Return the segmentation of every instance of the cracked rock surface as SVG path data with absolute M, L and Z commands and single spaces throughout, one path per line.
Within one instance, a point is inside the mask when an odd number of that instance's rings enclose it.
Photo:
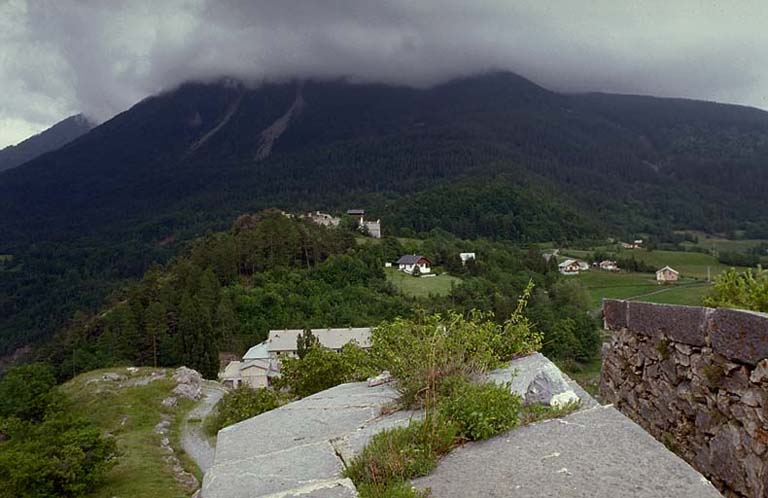
M 434 474 L 414 482 L 421 487 L 433 487 L 435 498 L 458 497 L 627 497 L 642 498 L 676 496 L 711 498 L 720 496 L 705 479 L 627 418 L 612 408 L 603 408 L 543 355 L 535 354 L 512 361 L 506 368 L 489 373 L 487 380 L 501 383 L 510 382 L 510 389 L 524 397 L 534 391 L 542 403 L 553 404 L 552 399 L 576 396 L 581 399 L 581 410 L 563 419 L 544 422 L 507 433 L 486 442 L 468 444 L 450 454 L 442 461 Z M 219 432 L 214 464 L 205 475 L 202 490 L 203 498 L 344 498 L 357 496 L 353 483 L 342 477 L 344 464 L 360 453 L 372 436 L 384 429 L 405 426 L 420 413 L 405 411 L 390 413 L 389 409 L 398 396 L 393 386 L 386 384 L 370 387 L 363 382 L 340 385 L 226 428 Z
M 612 407 L 597 406 L 559 419 L 548 420 L 514 430 L 487 441 L 468 444 L 455 450 L 443 459 L 432 474 L 414 481 L 416 488 L 432 488 L 433 496 L 441 498 L 519 497 L 534 498 L 566 497 L 571 498 L 650 498 L 673 497 L 719 498 L 720 494 L 707 480 L 681 459 L 669 451 L 641 428 Z
M 342 458 L 350 458 L 365 445 L 369 437 L 377 431 L 369 429 L 384 423 L 381 414 L 383 408 L 397 399 L 397 392 L 387 384 L 369 388 L 365 383 L 352 383 L 338 386 L 228 427 L 219 432 L 214 466 L 206 473 L 202 490 L 204 498 L 307 497 L 354 497 L 356 493 L 351 481 L 342 478 L 343 465 Z M 409 419 L 401 413 L 382 426 L 406 425 Z

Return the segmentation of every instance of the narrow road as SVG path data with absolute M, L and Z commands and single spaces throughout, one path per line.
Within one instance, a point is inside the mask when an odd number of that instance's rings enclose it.
M 189 412 L 183 424 L 181 436 L 181 444 L 186 453 L 196 462 L 202 473 L 206 472 L 213 464 L 215 451 L 215 447 L 211 445 L 203 432 L 203 421 L 226 391 L 218 383 L 205 380 L 202 387 L 203 396 L 197 406 Z M 191 419 L 199 420 L 199 422 L 190 423 Z

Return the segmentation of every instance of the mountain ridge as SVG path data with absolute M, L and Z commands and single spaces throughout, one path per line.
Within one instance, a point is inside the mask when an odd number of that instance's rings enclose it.
M 525 243 L 641 233 L 661 235 L 680 228 L 710 231 L 746 230 L 758 237 L 768 232 L 766 189 L 768 185 L 768 113 L 756 109 L 696 101 L 602 94 L 559 94 L 512 73 L 488 73 L 422 89 L 335 81 L 296 81 L 266 84 L 256 88 L 234 83 L 191 83 L 143 100 L 64 147 L 0 174 L 0 254 L 13 254 L 16 267 L 0 285 L 0 338 L 5 346 L 48 335 L 79 307 L 94 308 L 113 286 L 174 255 L 180 243 L 208 230 L 224 228 L 241 213 L 274 207 L 293 212 L 320 209 L 343 211 L 351 205 L 362 206 L 382 220 L 385 233 L 408 235 L 440 228 L 464 238 L 485 237 Z M 282 120 L 296 102 L 301 95 L 301 112 L 294 112 L 264 154 L 263 133 Z M 40 302 L 40 292 L 52 302 Z
M 0 172 L 17 167 L 44 154 L 58 149 L 75 140 L 92 129 L 95 125 L 82 114 L 76 114 L 58 122 L 49 128 L 22 141 L 17 144 L 0 149 Z

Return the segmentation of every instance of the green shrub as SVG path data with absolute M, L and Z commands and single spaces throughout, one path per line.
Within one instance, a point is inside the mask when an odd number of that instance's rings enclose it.
M 358 485 L 366 485 L 375 490 L 395 483 L 404 482 L 414 477 L 426 475 L 434 469 L 440 457 L 449 451 L 457 437 L 457 426 L 449 421 L 428 417 L 422 421 L 413 421 L 406 427 L 386 430 L 376 434 L 362 452 L 350 462 L 344 473 Z
M 759 267 L 755 270 L 747 270 L 741 273 L 731 269 L 717 277 L 710 295 L 704 299 L 705 306 L 720 307 L 741 308 L 755 311 L 768 312 L 768 271 Z
M 246 386 L 242 386 L 225 394 L 216 406 L 216 411 L 206 422 L 205 432 L 214 436 L 220 429 L 279 407 L 281 403 L 281 396 L 275 391 L 267 388 L 255 389 Z
M 114 439 L 103 437 L 98 429 L 84 420 L 73 418 L 60 412 L 47 416 L 44 422 L 37 424 L 14 419 L 0 420 L 0 431 L 7 439 L 0 444 L 0 498 L 64 498 L 85 496 L 100 483 L 109 469 L 114 465 L 117 451 Z
M 541 336 L 522 313 L 533 285 L 529 284 L 514 313 L 504 324 L 494 323 L 492 314 L 473 311 L 466 317 L 452 311 L 446 314 L 420 315 L 413 319 L 399 319 L 381 324 L 373 333 L 371 353 L 377 367 L 382 370 L 388 370 L 398 382 L 402 402 L 407 406 L 423 401 L 436 391 L 444 379 L 454 377 L 468 377 L 485 372 L 516 356 L 533 352 L 541 346 Z
M 520 420 L 521 400 L 519 396 L 510 392 L 509 385 L 485 384 L 472 384 L 464 382 L 454 388 L 451 396 L 442 400 L 439 405 L 439 411 L 443 418 L 450 420 L 457 425 L 460 437 L 470 440 L 483 440 L 510 429 L 516 426 Z
M 566 404 L 562 406 L 556 407 L 537 404 L 531 404 L 523 406 L 521 412 L 521 425 L 526 425 L 544 420 L 563 417 L 577 410 L 581 405 L 581 401 L 574 401 Z
M 303 358 L 286 358 L 282 361 L 281 376 L 278 385 L 289 389 L 294 396 L 305 397 L 343 383 L 364 380 L 376 373 L 366 352 L 354 344 L 347 344 L 337 353 L 322 347 L 312 347 Z
M 9 368 L 5 374 L 0 380 L 0 417 L 15 417 L 25 420 L 42 421 L 52 399 L 52 389 L 56 383 L 53 368 L 49 365 L 37 363 L 17 367 Z

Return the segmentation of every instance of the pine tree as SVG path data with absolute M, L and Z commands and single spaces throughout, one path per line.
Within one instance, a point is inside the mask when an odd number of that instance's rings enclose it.
M 149 346 L 151 353 L 151 364 L 156 367 L 159 365 L 158 358 L 161 356 L 159 352 L 161 345 L 167 344 L 167 340 L 168 328 L 166 320 L 166 312 L 165 308 L 161 303 L 154 301 L 148 307 L 145 313 L 145 329 Z
M 303 359 L 310 350 L 315 347 L 319 346 L 319 341 L 317 337 L 312 333 L 311 329 L 308 328 L 298 335 L 297 340 L 297 354 L 300 359 Z

